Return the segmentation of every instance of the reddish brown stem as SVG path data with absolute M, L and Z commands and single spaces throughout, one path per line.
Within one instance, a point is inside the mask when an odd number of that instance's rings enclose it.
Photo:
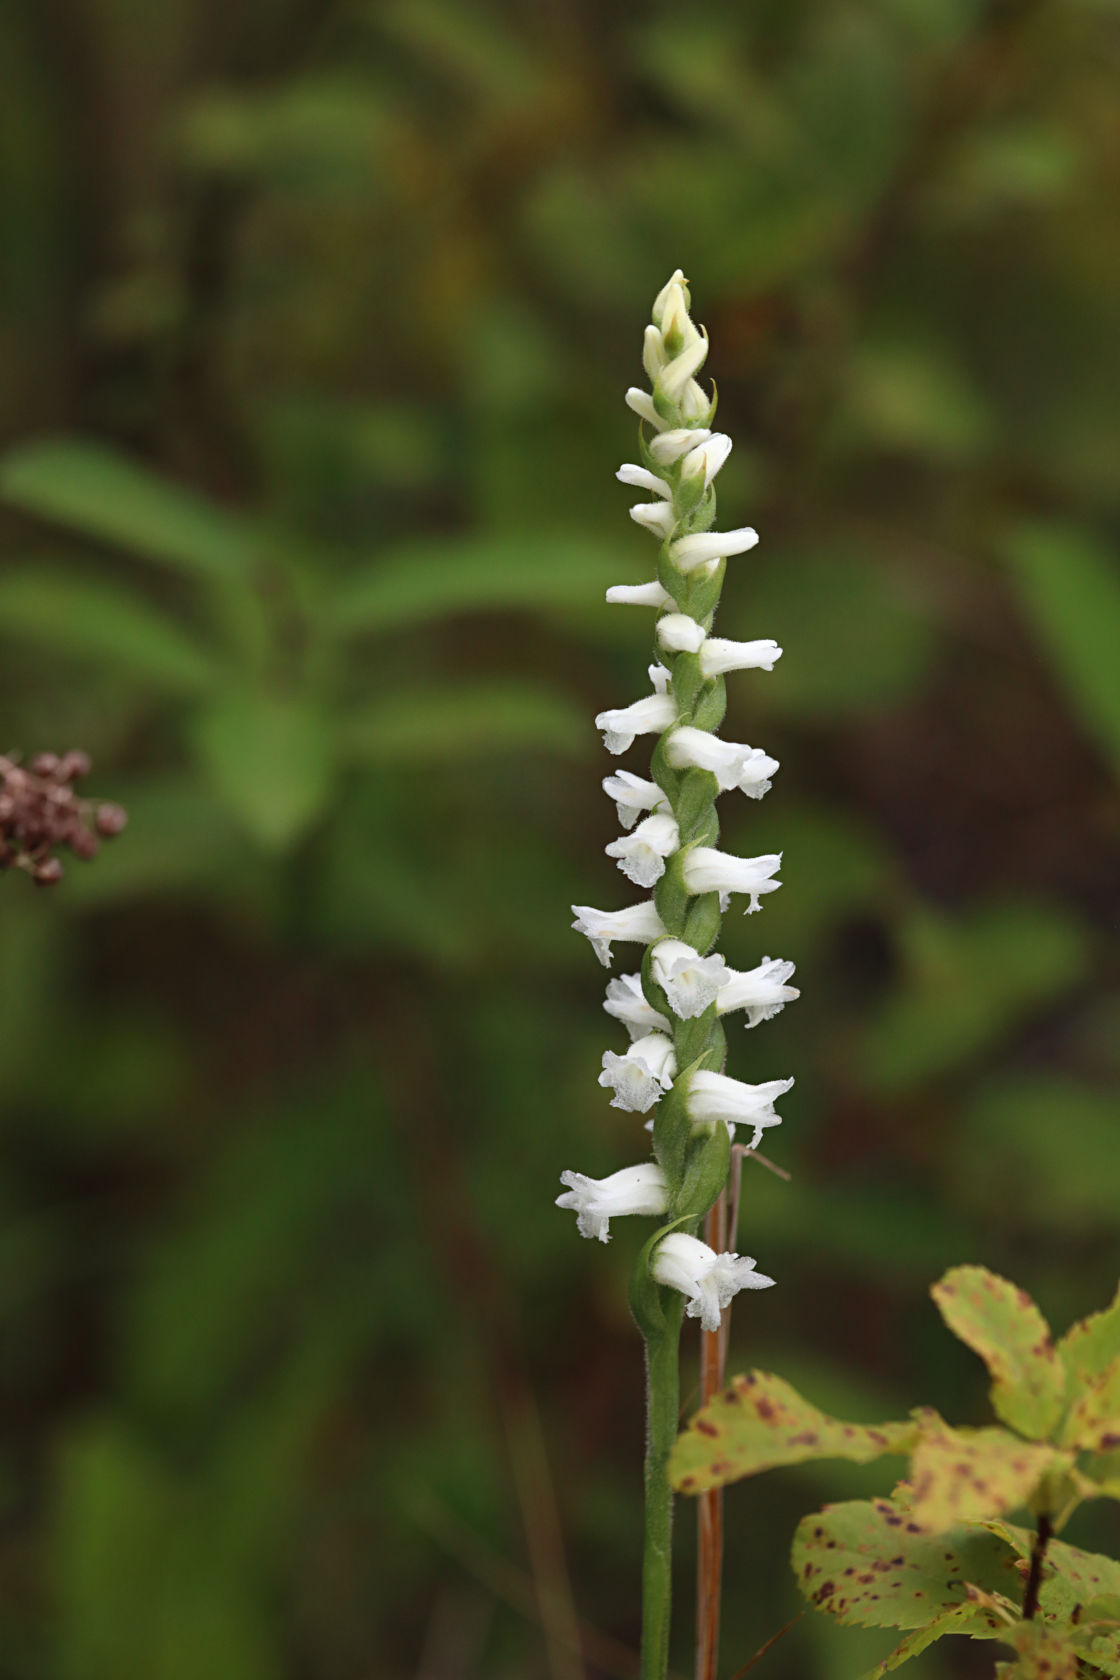
M 712 1489 L 700 1496 L 698 1502 L 698 1558 L 695 1680 L 715 1680 L 719 1647 L 723 1537 L 722 1489 Z M 701 1405 L 705 1403 L 723 1387 L 726 1347 L 726 1323 L 730 1309 L 723 1309 L 724 1324 L 715 1332 L 701 1332 Z M 728 1197 L 725 1189 L 706 1216 L 705 1239 L 710 1246 L 721 1253 L 727 1246 Z

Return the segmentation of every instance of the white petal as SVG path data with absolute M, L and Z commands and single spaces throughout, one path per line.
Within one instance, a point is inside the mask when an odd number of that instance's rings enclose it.
M 696 653 L 705 642 L 706 634 L 702 626 L 686 614 L 671 613 L 663 615 L 657 622 L 656 632 L 660 645 L 670 651 Z
M 712 434 L 709 429 L 698 427 L 677 427 L 662 431 L 659 435 L 650 441 L 650 452 L 661 465 L 669 466 L 696 446 L 710 438 Z
M 673 491 L 666 481 L 641 466 L 631 463 L 625 463 L 615 474 L 618 481 L 630 487 L 644 489 L 662 498 L 671 499 Z
M 628 510 L 632 520 L 660 539 L 667 537 L 671 532 L 676 522 L 676 517 L 671 503 L 663 501 L 634 504 Z
M 625 394 L 626 405 L 641 418 L 654 427 L 659 432 L 666 429 L 666 424 L 657 413 L 651 396 L 640 388 L 632 387 Z
M 706 532 L 680 537 L 672 544 L 672 557 L 682 571 L 689 572 L 706 562 L 713 562 L 750 550 L 758 543 L 758 533 L 752 528 L 740 528 L 729 532 Z
M 630 604 L 654 607 L 660 609 L 675 607 L 675 603 L 657 580 L 650 583 L 637 585 L 620 585 L 608 587 L 605 598 L 608 604 Z
M 773 640 L 735 641 L 718 638 L 708 638 L 702 652 L 700 663 L 702 674 L 709 679 L 738 669 L 762 669 L 770 671 L 782 654 L 782 648 Z

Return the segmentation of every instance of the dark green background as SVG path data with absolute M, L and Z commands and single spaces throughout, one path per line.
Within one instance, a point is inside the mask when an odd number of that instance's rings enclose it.
M 573 1680 L 564 1582 L 602 1639 L 587 1673 L 624 1675 L 636 1640 L 642 1368 L 624 1297 L 640 1222 L 593 1248 L 552 1205 L 562 1167 L 605 1173 L 641 1157 L 646 1134 L 595 1085 L 601 1053 L 621 1035 L 600 1011 L 603 978 L 567 907 L 633 896 L 601 851 L 615 833 L 593 713 L 644 691 L 650 615 L 600 604 L 605 583 L 649 577 L 653 550 L 611 474 L 635 449 L 625 407 L 652 295 L 679 262 L 690 277 L 734 454 L 719 483 L 724 524 L 756 523 L 760 549 L 730 563 L 720 632 L 784 643 L 775 674 L 732 677 L 728 731 L 783 760 L 765 805 L 723 801 L 730 850 L 784 850 L 783 891 L 724 931 L 730 960 L 795 959 L 804 998 L 756 1034 L 731 1033 L 731 1073 L 798 1079 L 768 1146 L 793 1182 L 748 1168 L 740 1243 L 780 1285 L 737 1308 L 731 1364 L 778 1368 L 822 1404 L 870 1421 L 928 1401 L 959 1423 L 986 1418 L 981 1366 L 941 1330 L 926 1289 L 948 1263 L 982 1261 L 1031 1288 L 1059 1327 L 1112 1295 L 1118 1268 L 1120 581 L 1109 540 L 1119 511 L 1120 8 L 1111 0 L 985 6 L 977 0 L 395 0 L 16 0 L 0 12 L 0 429 L 7 446 L 0 531 L 0 746 L 89 749 L 96 791 L 130 806 L 129 833 L 48 896 L 17 875 L 0 880 L 0 1673 L 22 1680 Z M 749 1482 L 729 1494 L 725 1676 L 800 1607 L 785 1561 L 796 1516 L 822 1499 L 886 1484 L 891 1471 L 822 1467 Z M 755 1672 L 774 1679 L 851 1680 L 890 1644 L 807 1617 Z M 682 1510 L 678 1670 L 689 1670 L 692 1511 Z M 926 1656 L 914 1676 L 990 1674 L 990 1649 Z M 1116 1518 L 1089 1511 L 1070 1537 L 1115 1546 Z

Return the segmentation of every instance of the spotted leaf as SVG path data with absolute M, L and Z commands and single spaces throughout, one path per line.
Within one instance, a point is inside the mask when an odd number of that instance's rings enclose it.
M 1066 1384 L 1065 1367 L 1053 1345 L 1048 1326 L 1030 1296 L 1005 1279 L 978 1266 L 961 1266 L 948 1271 L 931 1292 L 948 1328 L 985 1360 L 992 1377 L 991 1400 L 998 1417 L 1022 1434 L 1035 1439 L 1049 1437 L 1062 1413 Z
M 952 1430 L 934 1412 L 917 1413 L 923 1427 L 911 1458 L 910 1479 L 913 1492 L 912 1516 L 930 1530 L 939 1533 L 963 1522 L 996 1516 L 1026 1504 L 1043 1476 L 1056 1469 L 1068 1470 L 1074 1456 L 1043 1445 L 1031 1445 L 1004 1429 Z
M 887 1453 L 906 1454 L 918 1435 L 914 1423 L 890 1423 L 872 1426 L 845 1423 L 825 1415 L 798 1394 L 787 1382 L 769 1373 L 754 1371 L 735 1377 L 728 1388 L 708 1402 L 679 1437 L 671 1459 L 670 1472 L 673 1483 L 683 1493 L 698 1493 L 768 1469 L 815 1459 L 844 1458 L 865 1464 Z
M 1051 1539 L 1046 1550 L 1037 1620 L 1051 1629 L 1065 1634 L 1077 1645 L 1080 1655 L 1108 1676 L 1120 1678 L 1120 1630 L 1095 1621 L 1089 1612 L 1098 1610 L 1101 1603 L 1120 1597 L 1120 1561 Z M 1016 1569 L 1023 1583 L 1026 1579 L 1034 1538 L 1033 1532 L 999 1520 L 979 1525 L 1011 1546 L 1017 1555 Z
M 1058 1352 L 1068 1371 L 1072 1390 L 1075 1394 L 1104 1373 L 1107 1368 L 1120 1358 L 1120 1288 L 1109 1307 L 1074 1324 L 1058 1345 Z
M 937 1535 L 913 1519 L 906 1500 L 897 1494 L 893 1500 L 855 1501 L 830 1506 L 800 1522 L 793 1544 L 792 1563 L 802 1594 L 817 1607 L 845 1624 L 923 1629 L 950 1612 L 959 1612 L 954 1629 L 982 1638 L 995 1637 L 1006 1624 L 989 1605 L 969 1601 L 966 1583 L 992 1595 L 1018 1591 L 1018 1578 L 1004 1543 L 980 1527 L 962 1527 Z
M 1082 1379 L 1082 1386 L 1062 1427 L 1061 1438 L 1064 1445 L 1094 1452 L 1112 1452 L 1120 1450 L 1120 1357 L 1117 1357 L 1096 1376 Z

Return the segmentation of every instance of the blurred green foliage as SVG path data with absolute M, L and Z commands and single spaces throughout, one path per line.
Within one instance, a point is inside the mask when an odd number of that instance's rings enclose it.
M 845 1415 L 874 1419 L 922 1394 L 952 1416 L 976 1409 L 977 1372 L 945 1356 L 924 1288 L 950 1262 L 979 1261 L 1020 1278 L 1058 1320 L 1115 1284 L 1120 981 L 1116 950 L 1120 742 L 1116 85 L 1120 15 L 1111 0 L 763 0 L 758 4 L 488 0 L 18 0 L 0 13 L 1 681 L 5 746 L 89 748 L 99 791 L 130 806 L 129 834 L 50 897 L 0 881 L 0 1236 L 2 1668 L 16 1680 L 570 1679 L 570 1601 L 588 1628 L 586 1673 L 630 1674 L 636 1634 L 641 1372 L 623 1291 L 639 1231 L 594 1254 L 550 1206 L 561 1167 L 610 1172 L 645 1144 L 594 1083 L 612 1028 L 599 1011 L 602 975 L 567 926 L 569 902 L 624 903 L 592 714 L 642 689 L 648 615 L 601 605 L 604 584 L 649 576 L 649 550 L 610 475 L 633 448 L 625 409 L 650 297 L 678 262 L 690 276 L 735 453 L 721 480 L 723 518 L 759 526 L 761 550 L 730 568 L 721 631 L 784 642 L 775 674 L 732 684 L 729 730 L 784 761 L 766 805 L 725 815 L 731 850 L 785 850 L 784 885 L 760 918 L 728 920 L 730 960 L 796 959 L 803 1000 L 731 1051 L 731 1072 L 799 1078 L 772 1146 L 792 1185 L 749 1167 L 740 1241 L 781 1283 L 737 1314 L 733 1359 L 779 1369 Z M 837 1491 L 837 1475 L 809 1467 L 730 1497 L 725 1666 L 730 1674 L 798 1608 L 785 1560 L 797 1516 Z M 887 1648 L 805 1621 L 764 1659 L 773 1675 L 846 1680 Z M 678 1671 L 689 1670 L 689 1526 L 682 1521 Z M 919 1658 L 917 1675 L 985 1673 L 967 1649 Z M 1075 1543 L 1115 1548 L 1096 1512 L 1076 1521 Z

